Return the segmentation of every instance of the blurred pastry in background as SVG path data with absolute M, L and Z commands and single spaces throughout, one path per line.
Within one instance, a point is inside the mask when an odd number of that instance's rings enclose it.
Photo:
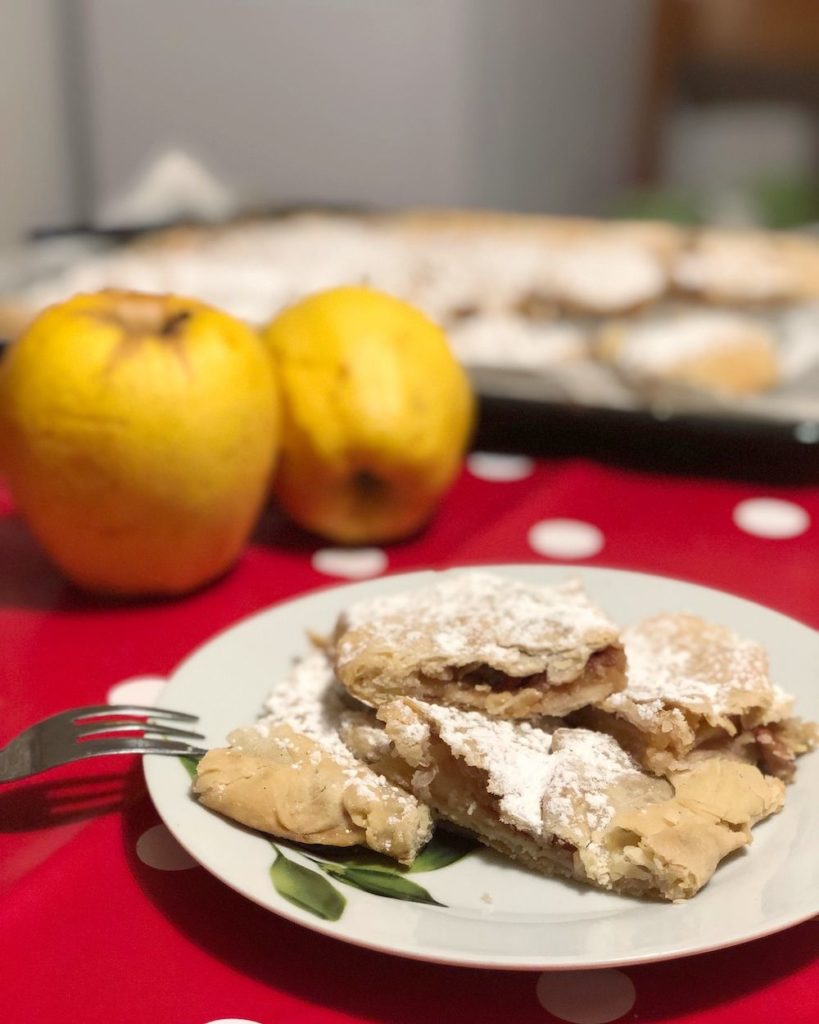
M 615 221 L 440 209 L 366 215 L 319 212 L 244 220 L 217 227 L 174 229 L 147 235 L 138 242 L 88 256 L 0 298 L 0 336 L 10 337 L 42 307 L 76 292 L 116 287 L 198 297 L 258 327 L 304 297 L 341 285 L 367 285 L 415 305 L 442 326 L 480 396 L 611 409 L 742 417 L 796 422 L 819 420 L 819 246 L 808 234 L 682 227 L 663 222 Z
M 496 314 L 465 318 L 450 327 L 447 333 L 455 356 L 467 366 L 516 367 L 533 370 L 548 370 L 560 365 L 588 360 L 590 353 L 589 335 L 578 323 L 533 321 L 517 315 Z
M 645 247 L 625 241 L 585 241 L 566 247 L 556 264 L 553 284 L 555 298 L 563 308 L 570 312 L 599 316 L 632 312 L 660 299 L 666 290 L 668 281 L 667 273 L 659 258 Z
M 674 286 L 684 296 L 713 304 L 728 305 L 735 304 L 744 305 L 767 304 L 796 301 L 819 292 L 819 255 L 815 252 L 816 246 L 806 240 L 773 234 L 756 234 L 710 231 L 698 233 L 692 246 L 680 255 L 673 266 L 672 275 Z
M 762 393 L 774 387 L 780 379 L 774 333 L 763 321 L 729 311 L 713 310 L 675 311 L 634 321 L 617 321 L 605 325 L 598 334 L 597 349 L 599 356 L 610 363 L 629 383 L 642 390 L 648 399 L 658 398 L 662 384 L 681 384 L 719 395 L 738 397 Z

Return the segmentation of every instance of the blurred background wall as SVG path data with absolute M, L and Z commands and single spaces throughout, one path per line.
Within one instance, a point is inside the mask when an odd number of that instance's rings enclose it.
M 620 213 L 786 226 L 819 220 L 816 173 L 819 144 L 819 23 L 816 0 L 358 0 L 5 0 L 0 5 L 0 36 L 6 43 L 0 69 L 0 246 L 32 229 L 81 222 L 114 222 L 121 215 L 123 195 L 158 161 L 170 156 L 182 191 L 192 162 L 219 195 L 220 182 L 242 208 L 302 203 L 474 205 L 560 213 Z
M 22 199 L 13 214 L 6 210 L 0 230 L 7 234 L 34 219 L 41 224 L 103 211 L 155 159 L 170 151 L 188 152 L 251 205 L 313 201 L 385 205 L 418 203 L 481 205 L 559 211 L 600 209 L 628 178 L 636 128 L 635 111 L 650 13 L 645 0 L 607 0 L 606 4 L 543 0 L 235 0 L 8 0 L 3 35 L 21 43 L 11 49 L 13 64 L 2 68 L 3 119 L 18 118 L 12 137 L 27 136 L 13 176 Z M 66 91 L 75 103 L 70 123 L 63 122 Z
M 84 9 L 89 36 L 91 133 L 96 183 L 100 200 L 121 190 L 146 161 L 175 146 L 189 150 L 251 202 L 320 200 L 369 204 L 460 203 L 566 210 L 598 205 L 624 182 L 633 145 L 641 63 L 635 59 L 645 40 L 650 11 L 644 0 L 609 0 L 604 4 L 533 0 L 268 0 L 87 0 Z
M 63 47 L 60 18 L 53 0 L 1 0 L 0 5 L 0 39 L 3 43 L 0 65 L 0 137 L 3 141 L 0 157 L 0 244 L 14 239 L 34 225 L 69 223 L 77 213 L 64 84 L 65 62 L 69 56 Z

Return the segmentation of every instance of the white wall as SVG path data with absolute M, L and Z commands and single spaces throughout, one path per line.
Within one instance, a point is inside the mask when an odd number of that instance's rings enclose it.
M 164 150 L 182 145 L 251 202 L 338 201 L 377 204 L 469 204 L 559 211 L 592 210 L 603 205 L 627 178 L 642 55 L 651 6 L 640 0 L 318 0 L 82 0 L 87 18 L 93 175 L 99 207 Z
M 475 0 L 467 4 L 469 27 L 464 43 L 469 67 L 467 97 L 471 153 L 469 187 L 474 202 L 497 206 L 557 212 L 590 212 L 602 208 L 630 180 L 633 170 L 640 95 L 644 84 L 652 16 L 651 4 L 638 0 Z
M 73 220 L 77 213 L 69 151 L 62 85 L 62 51 L 59 39 L 60 25 L 51 0 L 1 0 L 0 5 L 0 38 L 2 45 L 0 64 L 0 248 L 12 243 L 33 226 L 51 226 Z
M 479 205 L 560 211 L 596 210 L 627 180 L 635 105 L 651 6 L 640 0 L 180 0 L 1 0 L 0 140 L 0 248 L 32 227 L 69 223 L 83 216 L 89 198 L 98 210 L 162 150 L 183 145 L 239 190 L 248 202 L 338 201 L 382 205 L 422 203 Z M 82 39 L 84 54 L 65 36 L 69 22 Z

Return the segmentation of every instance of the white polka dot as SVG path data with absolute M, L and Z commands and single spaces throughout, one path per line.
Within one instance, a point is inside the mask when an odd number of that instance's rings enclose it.
M 108 704 L 134 704 L 142 706 L 153 706 L 156 702 L 167 681 L 164 677 L 147 676 L 137 677 L 123 681 L 110 688 L 105 697 Z
M 531 475 L 534 469 L 534 463 L 532 459 L 526 456 L 480 452 L 473 452 L 468 456 L 467 465 L 473 476 L 484 480 L 496 482 L 509 482 L 521 480 Z
M 315 570 L 324 574 L 354 579 L 361 579 L 378 575 L 387 568 L 388 558 L 384 551 L 378 548 L 339 549 L 327 548 L 317 550 L 312 557 L 312 565 Z
M 195 867 L 197 863 L 190 856 L 176 841 L 164 825 L 157 825 L 150 828 L 139 837 L 136 846 L 136 854 L 143 863 L 158 870 L 171 871 L 183 870 Z
M 554 518 L 541 521 L 533 525 L 528 532 L 528 543 L 535 552 L 546 557 L 569 560 L 591 557 L 601 551 L 605 543 L 603 534 L 596 526 L 579 520 Z
M 819 442 L 819 423 L 811 421 L 805 421 L 795 426 L 793 432 L 794 438 L 801 443 L 812 444 Z
M 634 1006 L 636 995 L 634 986 L 630 978 L 619 970 L 606 969 L 568 972 L 546 972 L 538 979 L 536 991 L 540 1005 L 556 1017 L 571 1024 L 606 1024 L 623 1016 Z
M 224 1018 L 207 1022 L 205 1024 L 259 1024 L 259 1022 L 253 1021 L 247 1019 L 231 1018 Z
M 756 498 L 741 502 L 734 508 L 733 515 L 734 524 L 746 532 L 763 538 L 782 539 L 795 537 L 805 532 L 810 524 L 810 517 L 804 509 L 792 502 L 771 498 Z

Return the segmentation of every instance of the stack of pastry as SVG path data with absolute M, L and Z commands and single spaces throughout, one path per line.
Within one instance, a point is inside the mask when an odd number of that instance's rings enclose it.
M 533 869 L 625 893 L 676 900 L 691 897 L 707 882 L 724 856 L 751 842 L 751 827 L 782 807 L 796 757 L 816 744 L 817 729 L 791 715 L 792 700 L 769 680 L 765 653 L 757 644 L 691 615 L 662 614 L 623 632 L 574 580 L 554 588 L 481 572 L 448 576 L 431 586 L 358 603 L 342 614 L 328 639 L 294 666 L 288 679 L 274 691 L 261 721 L 231 733 L 228 747 L 212 750 L 201 760 L 194 788 L 203 804 L 256 829 L 302 842 L 338 845 L 364 844 L 409 864 L 428 839 L 434 822 L 472 833 L 488 846 Z
M 421 308 L 445 329 L 458 359 L 469 369 L 478 388 L 494 394 L 622 408 L 694 409 L 771 416 L 793 420 L 816 418 L 819 371 L 819 242 L 808 235 L 682 227 L 659 223 L 602 221 L 443 210 L 364 216 L 313 214 L 162 233 L 68 266 L 62 273 L 0 298 L 0 338 L 14 336 L 39 310 L 78 292 L 109 288 L 178 293 L 210 303 L 258 326 L 267 323 L 286 306 L 310 294 L 343 284 L 366 284 L 398 296 Z

